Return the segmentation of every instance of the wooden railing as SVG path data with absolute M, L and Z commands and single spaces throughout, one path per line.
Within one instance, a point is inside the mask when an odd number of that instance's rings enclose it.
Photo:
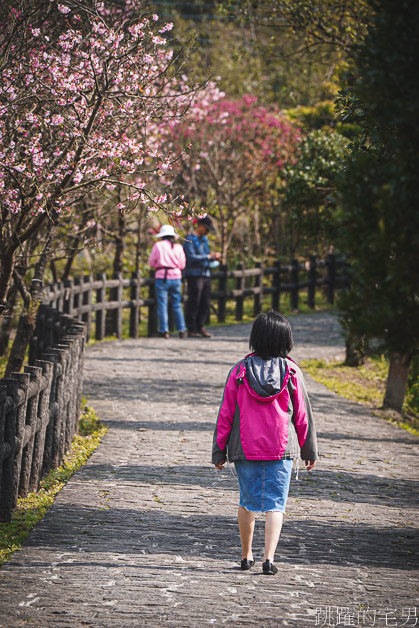
M 109 280 L 104 274 L 95 278 L 87 276 L 46 287 L 44 300 L 38 310 L 36 329 L 30 345 L 29 364 L 22 373 L 15 373 L 9 378 L 0 379 L 0 521 L 8 521 L 19 497 L 38 488 L 40 478 L 50 469 L 60 465 L 78 427 L 82 390 L 82 377 L 85 339 L 91 336 L 93 325 L 96 339 L 101 341 L 107 333 L 122 338 L 123 311 L 129 309 L 129 335 L 134 338 L 138 335 L 141 308 L 146 308 L 148 336 L 157 332 L 157 312 L 153 276 L 146 278 L 136 274 L 125 280 L 120 274 Z M 329 255 L 327 259 L 318 261 L 313 257 L 305 262 L 292 261 L 288 266 L 278 262 L 266 268 L 261 264 L 246 270 L 240 263 L 234 270 L 222 265 L 212 276 L 212 305 L 216 307 L 218 321 L 225 321 L 228 302 L 234 300 L 236 321 L 242 320 L 245 298 L 253 298 L 253 312 L 255 316 L 262 308 L 264 294 L 269 296 L 272 308 L 281 311 L 281 295 L 289 292 L 292 309 L 298 309 L 302 289 L 306 291 L 308 305 L 314 309 L 316 289 L 325 289 L 329 303 L 333 303 L 335 290 L 348 284 L 347 262 Z
M 261 310 L 264 295 L 269 295 L 272 309 L 281 311 L 281 297 L 289 292 L 291 308 L 298 311 L 302 291 L 306 291 L 308 306 L 314 309 L 316 292 L 321 287 L 326 293 L 328 302 L 333 304 L 335 290 L 348 284 L 347 265 L 346 259 L 336 259 L 334 255 L 330 255 L 324 260 L 317 260 L 314 256 L 303 262 L 293 260 L 289 265 L 278 261 L 271 266 L 257 264 L 255 268 L 245 268 L 239 263 L 235 269 L 222 266 L 212 274 L 211 304 L 219 322 L 225 322 L 227 306 L 232 300 L 235 304 L 235 318 L 239 322 L 243 317 L 245 299 L 253 297 L 253 312 L 255 316 Z M 129 336 L 134 338 L 138 337 L 141 308 L 145 308 L 148 335 L 152 337 L 157 331 L 157 310 L 154 287 L 155 280 L 152 272 L 146 279 L 139 274 L 132 274 L 131 278 L 125 278 L 120 274 L 115 275 L 110 279 L 103 274 L 93 277 L 89 275 L 46 287 L 44 303 L 86 323 L 86 339 L 92 336 L 93 326 L 95 340 L 101 340 L 107 335 L 122 338 L 123 311 L 129 309 Z
M 77 431 L 82 397 L 82 379 L 85 337 L 84 325 L 43 304 L 38 313 L 36 337 L 38 342 L 32 343 L 28 364 L 22 373 L 13 373 L 10 378 L 0 379 L 0 522 L 9 521 L 18 498 L 38 489 L 40 478 L 52 468 L 59 466 L 70 446 L 74 435 Z M 41 331 L 47 320 L 47 332 Z

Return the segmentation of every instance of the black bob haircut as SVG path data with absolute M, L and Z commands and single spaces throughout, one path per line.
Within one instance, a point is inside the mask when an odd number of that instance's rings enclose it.
M 265 313 L 260 313 L 256 318 L 253 324 L 249 340 L 249 348 L 262 358 L 267 359 L 271 357 L 287 357 L 293 346 L 293 340 L 291 327 L 287 319 L 277 312 L 271 310 Z

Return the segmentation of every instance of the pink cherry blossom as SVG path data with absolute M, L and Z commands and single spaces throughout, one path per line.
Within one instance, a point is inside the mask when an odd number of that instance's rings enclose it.
M 127 203 L 141 203 L 152 212 L 162 208 L 173 213 L 178 211 L 177 203 L 161 193 L 160 175 L 170 182 L 173 163 L 179 156 L 166 146 L 166 139 L 159 134 L 162 121 L 177 120 L 189 107 L 194 93 L 186 77 L 170 79 L 165 71 L 173 56 L 164 38 L 152 28 L 158 16 L 150 20 L 138 15 L 138 2 L 128 0 L 111 6 L 97 3 L 96 9 L 85 10 L 84 3 L 51 3 L 46 19 L 24 29 L 14 28 L 16 16 L 0 24 L 0 39 L 9 42 L 10 52 L 0 70 L 0 203 L 11 219 L 5 222 L 5 241 L 9 239 L 13 251 L 47 219 L 60 220 L 57 214 L 75 212 L 82 196 L 108 194 L 118 188 L 121 192 L 120 209 L 126 209 Z M 0 282 L 0 309 L 10 284 L 10 274 Z M 15 33 L 25 33 L 25 46 L 13 39 Z M 164 32 L 170 30 L 171 24 L 159 29 Z M 75 16 L 76 8 L 82 19 Z

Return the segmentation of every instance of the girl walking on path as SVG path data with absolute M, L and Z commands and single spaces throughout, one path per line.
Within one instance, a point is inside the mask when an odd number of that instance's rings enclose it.
M 169 338 L 168 313 L 168 296 L 170 296 L 177 329 L 181 338 L 185 338 L 186 328 L 181 301 L 181 284 L 182 270 L 185 266 L 186 262 L 185 254 L 181 245 L 173 241 L 178 237 L 171 225 L 163 225 L 158 233 L 155 237 L 160 239 L 154 245 L 151 251 L 149 259 L 149 265 L 156 270 L 155 276 L 156 278 L 155 283 L 159 325 L 159 336 L 165 338 Z
M 234 461 L 240 488 L 240 501 L 238 511 L 238 519 L 242 548 L 241 570 L 249 570 L 254 564 L 252 542 L 255 523 L 255 512 L 266 512 L 265 533 L 265 548 L 262 569 L 264 574 L 275 574 L 278 570 L 274 563 L 274 557 L 280 534 L 289 490 L 293 460 L 301 455 L 308 471 L 312 469 L 318 456 L 317 442 L 314 421 L 302 374 L 299 368 L 288 355 L 293 345 L 292 332 L 289 322 L 278 313 L 272 311 L 257 315 L 252 328 L 248 345 L 252 352 L 232 367 L 228 375 L 214 433 L 212 456 L 212 463 L 220 470 L 226 461 Z

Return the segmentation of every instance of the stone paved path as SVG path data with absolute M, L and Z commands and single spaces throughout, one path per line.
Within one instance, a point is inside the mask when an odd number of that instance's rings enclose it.
M 85 392 L 110 429 L 100 448 L 60 493 L 53 507 L 31 535 L 27 543 L 0 572 L 0 627 L 31 626 L 153 627 L 250 626 L 413 626 L 417 595 L 418 503 L 417 438 L 374 416 L 359 405 L 341 399 L 307 376 L 308 386 L 317 420 L 322 458 L 313 473 L 300 472 L 300 481 L 293 480 L 278 556 L 279 575 L 270 578 L 260 574 L 260 561 L 250 573 L 239 571 L 240 546 L 236 520 L 237 482 L 229 468 L 220 474 L 209 464 L 212 433 L 224 381 L 230 365 L 247 351 L 248 325 L 214 329 L 213 340 L 146 339 L 101 344 L 88 348 Z M 326 313 L 291 318 L 296 342 L 294 358 L 343 356 L 337 320 Z M 260 560 L 263 550 L 263 519 L 258 517 L 255 536 L 255 556 Z

